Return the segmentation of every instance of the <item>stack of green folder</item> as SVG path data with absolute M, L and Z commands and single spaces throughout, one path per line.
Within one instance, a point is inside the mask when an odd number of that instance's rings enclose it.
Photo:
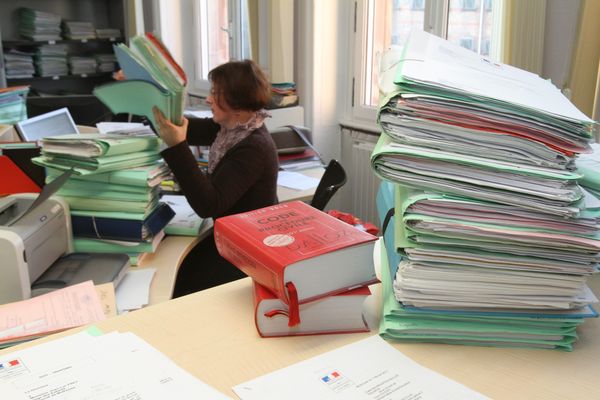
M 67 46 L 58 44 L 56 45 L 42 45 L 37 48 L 34 58 L 34 63 L 37 75 L 42 77 L 53 76 L 67 76 L 69 71 L 67 63 Z
M 531 73 L 495 63 L 425 32 L 413 32 L 398 62 L 384 62 L 379 120 L 383 131 L 371 157 L 373 171 L 389 186 L 377 199 L 381 215 L 394 209 L 393 236 L 386 241 L 390 266 L 383 278 L 387 279 L 383 335 L 402 340 L 501 346 L 520 346 L 571 349 L 577 337 L 575 331 L 585 317 L 598 316 L 591 306 L 599 301 L 587 286 L 587 279 L 597 272 L 600 259 L 600 225 L 598 201 L 580 187 L 581 174 L 575 168 L 576 155 L 591 151 L 589 140 L 595 123 L 578 110 L 549 82 Z
M 61 22 L 61 16 L 56 14 L 41 11 L 25 7 L 21 7 L 19 10 L 19 18 L 18 22 L 19 26 L 19 34 L 23 37 L 35 41 L 55 41 L 61 39 L 61 30 L 60 26 Z
M 65 199 L 71 210 L 74 233 L 74 250 L 84 252 L 112 252 L 127 253 L 134 263 L 143 253 L 153 252 L 164 235 L 164 228 L 174 214 L 167 205 L 159 202 L 159 184 L 169 173 L 168 167 L 160 160 L 158 138 L 154 135 L 134 137 L 102 134 L 86 134 L 82 135 L 61 135 L 42 139 L 42 155 L 34 159 L 35 163 L 47 167 L 47 181 L 53 181 L 62 171 L 72 169 L 75 173 L 58 189 L 57 194 Z M 121 232 L 116 226 L 126 226 Z
M 540 310 L 503 308 L 497 309 L 481 307 L 447 308 L 434 308 L 407 306 L 396 298 L 393 280 L 399 275 L 398 266 L 408 258 L 396 250 L 396 235 L 403 230 L 395 228 L 397 218 L 395 214 L 383 234 L 381 247 L 382 314 L 380 324 L 380 333 L 384 338 L 408 342 L 425 342 L 468 345 L 503 347 L 522 347 L 571 351 L 577 339 L 576 329 L 583 323 L 585 318 L 599 316 L 590 306 L 566 310 Z M 397 185 L 384 181 L 381 185 L 377 198 L 377 206 L 382 222 L 390 208 L 396 211 L 395 198 L 398 193 Z

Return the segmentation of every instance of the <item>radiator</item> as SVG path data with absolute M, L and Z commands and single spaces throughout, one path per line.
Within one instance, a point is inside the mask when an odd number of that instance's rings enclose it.
M 377 214 L 376 205 L 376 196 L 380 181 L 371 168 L 370 160 L 371 154 L 378 139 L 377 135 L 357 131 L 347 128 L 342 128 L 341 162 L 346 171 L 348 178 L 346 185 L 340 190 L 339 201 L 340 206 L 339 211 L 349 212 L 365 221 L 370 222 L 380 227 L 380 222 Z

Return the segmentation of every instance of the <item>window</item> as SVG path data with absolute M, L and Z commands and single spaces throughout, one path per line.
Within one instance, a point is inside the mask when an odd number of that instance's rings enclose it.
M 193 48 L 197 51 L 195 55 L 194 88 L 207 91 L 209 87 L 208 72 L 215 67 L 232 59 L 238 59 L 251 58 L 251 48 L 249 38 L 248 0 L 194 0 L 194 23 L 196 43 L 201 44 Z
M 459 44 L 460 46 L 470 50 L 473 50 L 473 39 L 471 38 L 462 38 L 459 40 Z
M 424 10 L 424 6 L 425 0 L 412 0 L 412 10 Z
M 497 3 L 503 0 L 489 0 L 485 2 L 486 7 L 479 8 L 479 1 L 455 0 L 422 0 L 423 8 L 419 9 L 413 7 L 420 2 L 413 0 L 357 0 L 355 52 L 354 57 L 352 92 L 352 118 L 374 121 L 379 98 L 378 77 L 378 64 L 384 50 L 399 53 L 411 30 L 412 29 L 423 29 L 483 55 L 488 55 L 495 42 L 492 30 L 493 12 L 492 3 Z M 464 7 L 469 5 L 468 12 Z M 472 6 L 477 12 L 473 12 Z
M 477 8 L 477 1 L 475 0 L 461 0 L 462 6 L 462 10 L 467 11 L 475 11 Z

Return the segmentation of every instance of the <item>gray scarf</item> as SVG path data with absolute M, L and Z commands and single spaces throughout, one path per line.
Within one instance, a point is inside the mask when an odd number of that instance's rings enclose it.
M 249 136 L 253 131 L 261 127 L 265 119 L 271 115 L 264 110 L 258 110 L 245 124 L 238 123 L 233 128 L 229 129 L 222 126 L 215 140 L 211 146 L 209 152 L 208 172 L 212 173 L 224 155 L 233 147 L 242 140 Z

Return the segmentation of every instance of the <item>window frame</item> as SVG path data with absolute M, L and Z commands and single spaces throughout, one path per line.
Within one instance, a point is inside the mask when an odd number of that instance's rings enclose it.
M 351 50 L 353 62 L 349 63 L 350 89 L 349 111 L 347 114 L 349 119 L 361 124 L 373 124 L 376 119 L 378 106 L 365 106 L 360 99 L 364 99 L 372 83 L 366 81 L 366 77 L 370 76 L 372 62 L 362 62 L 367 59 L 368 47 L 372 42 L 371 37 L 374 31 L 368 30 L 373 21 L 375 8 L 375 0 L 355 0 L 354 6 L 355 10 L 353 17 L 354 45 Z M 445 36 L 447 31 L 447 18 L 450 0 L 425 0 L 424 31 L 440 36 Z M 385 0 L 390 8 L 392 0 Z

